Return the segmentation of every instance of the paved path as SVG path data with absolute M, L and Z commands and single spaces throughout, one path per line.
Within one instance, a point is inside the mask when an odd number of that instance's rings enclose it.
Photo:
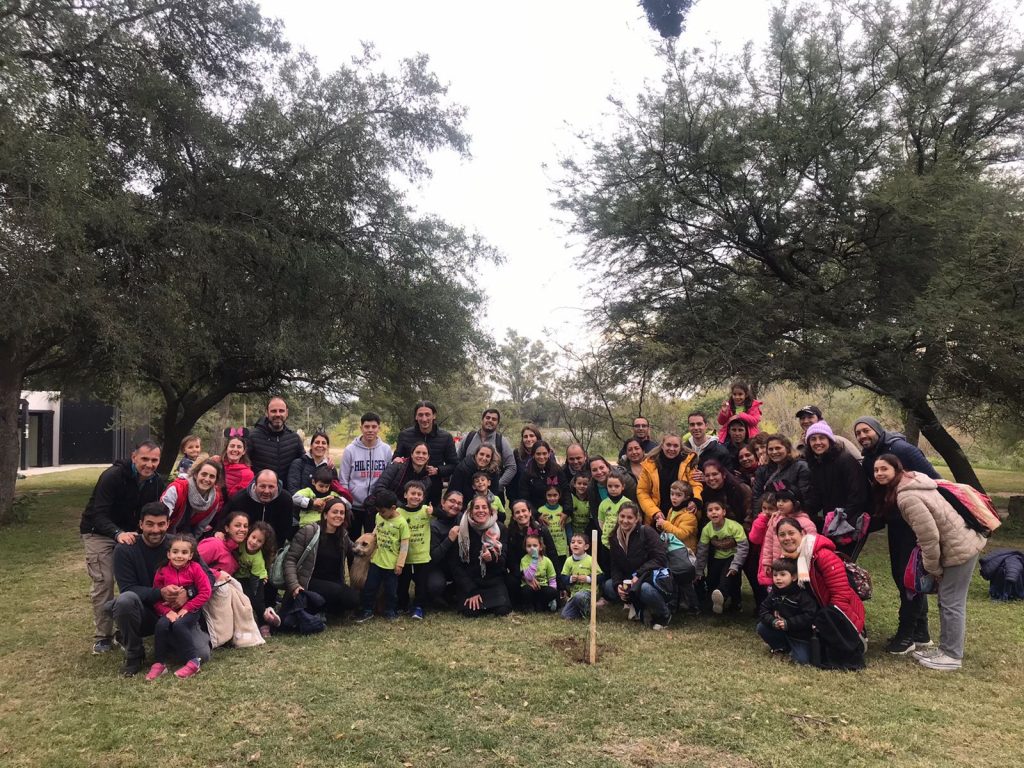
M 36 467 L 23 470 L 19 470 L 19 476 L 30 477 L 60 472 L 70 471 L 82 469 L 97 468 L 105 468 L 111 465 L 109 464 L 84 464 L 66 465 L 47 467 Z

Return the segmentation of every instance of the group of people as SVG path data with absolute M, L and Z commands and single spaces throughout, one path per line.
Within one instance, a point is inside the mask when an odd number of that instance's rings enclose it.
M 796 414 L 804 434 L 796 447 L 785 435 L 760 432 L 760 405 L 743 382 L 736 382 L 717 415 L 718 433 L 705 413 L 689 413 L 685 435 L 667 431 L 655 442 L 648 419 L 637 417 L 615 463 L 574 443 L 567 447 L 562 465 L 536 425 L 525 425 L 515 445 L 500 431 L 501 413 L 488 407 L 478 428 L 458 442 L 437 424 L 437 406 L 421 400 L 393 449 L 380 438 L 381 417 L 364 413 L 359 433 L 335 464 L 326 432 L 311 434 L 308 447 L 287 425 L 287 403 L 274 397 L 253 429 L 228 429 L 221 455 L 205 455 L 198 436 L 182 440 L 178 476 L 167 484 L 157 475 L 161 447 L 149 441 L 101 474 L 81 521 L 95 623 L 94 653 L 124 647 L 123 675 L 135 675 L 144 669 L 143 636 L 155 634 L 155 654 L 147 678 L 164 675 L 173 656 L 184 662 L 175 675 L 196 675 L 211 652 L 202 612 L 213 591 L 231 583 L 241 587 L 262 637 L 269 637 L 290 616 L 296 629 L 351 611 L 358 622 L 451 608 L 466 616 L 505 615 L 514 610 L 561 613 L 567 620 L 588 616 L 595 573 L 599 607 L 620 604 L 630 617 L 658 631 L 680 614 L 741 612 L 743 575 L 753 592 L 758 634 L 774 653 L 787 653 L 796 662 L 843 668 L 862 668 L 867 636 L 864 607 L 850 568 L 870 532 L 886 527 L 892 571 L 900 594 L 897 633 L 885 643 L 889 653 L 912 653 L 925 668 L 953 671 L 962 665 L 967 588 L 985 538 L 970 528 L 936 488 L 937 473 L 920 450 L 869 416 L 854 423 L 855 444 L 832 431 L 819 408 L 808 404 Z M 926 595 L 906 593 L 902 578 L 913 549 L 919 546 L 925 570 L 939 581 L 940 644 L 930 643 Z M 591 531 L 599 531 L 597 551 L 591 551 Z

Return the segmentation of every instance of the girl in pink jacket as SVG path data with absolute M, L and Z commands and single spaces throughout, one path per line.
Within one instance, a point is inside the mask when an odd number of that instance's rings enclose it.
M 212 590 L 209 576 L 194 558 L 196 551 L 196 540 L 190 535 L 175 535 L 168 537 L 169 547 L 167 555 L 167 563 L 158 570 L 154 579 L 154 588 L 159 589 L 170 586 L 176 586 L 184 589 L 189 598 L 181 608 L 175 609 L 165 601 L 159 602 L 153 607 L 160 616 L 155 627 L 155 661 L 145 679 L 151 681 L 167 673 L 166 664 L 172 651 L 187 661 L 174 675 L 182 679 L 195 675 L 200 669 L 199 650 L 196 645 L 198 619 L 203 606 L 211 598 Z
M 777 537 L 776 526 L 782 518 L 789 518 L 796 521 L 805 534 L 816 534 L 817 530 L 814 523 L 800 508 L 800 501 L 796 492 L 790 489 L 783 489 L 773 494 L 766 493 L 762 498 L 762 511 L 754 520 L 749 535 L 750 543 L 761 545 L 760 564 L 757 575 L 758 583 L 769 588 L 772 584 L 772 574 L 771 563 L 783 556 L 782 549 Z

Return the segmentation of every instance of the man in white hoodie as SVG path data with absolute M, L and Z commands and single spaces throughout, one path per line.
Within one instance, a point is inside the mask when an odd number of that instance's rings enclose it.
M 339 470 L 339 482 L 351 491 L 353 498 L 352 520 L 348 533 L 353 542 L 366 529 L 372 529 L 372 519 L 367 521 L 367 515 L 373 516 L 374 510 L 364 510 L 364 503 L 372 487 L 387 466 L 392 462 L 393 454 L 391 446 L 379 439 L 381 417 L 373 412 L 367 412 L 361 418 L 360 423 L 361 435 L 350 443 L 344 450 Z

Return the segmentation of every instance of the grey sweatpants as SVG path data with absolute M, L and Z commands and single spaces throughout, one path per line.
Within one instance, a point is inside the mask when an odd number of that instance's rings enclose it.
M 939 648 L 942 653 L 956 659 L 962 659 L 964 650 L 966 618 L 966 607 L 968 590 L 979 556 L 975 555 L 968 561 L 958 566 L 944 567 L 942 578 L 938 586 L 938 594 L 940 625 L 940 637 Z

